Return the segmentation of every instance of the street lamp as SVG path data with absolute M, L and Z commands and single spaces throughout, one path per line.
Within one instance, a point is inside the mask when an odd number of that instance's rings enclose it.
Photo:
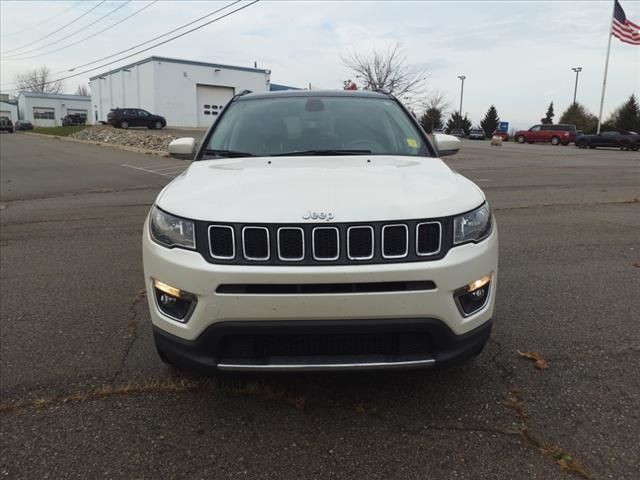
M 578 76 L 581 71 L 582 71 L 582 67 L 573 67 L 572 69 L 576 74 L 575 84 L 574 91 L 573 104 L 577 103 L 576 102 L 577 90 L 578 80 Z
M 467 77 L 463 75 L 459 75 L 458 77 L 461 81 L 461 90 L 460 99 L 459 118 L 459 122 L 462 122 L 462 106 L 463 98 L 464 82 L 466 78 Z M 460 125 L 457 126 L 460 127 Z

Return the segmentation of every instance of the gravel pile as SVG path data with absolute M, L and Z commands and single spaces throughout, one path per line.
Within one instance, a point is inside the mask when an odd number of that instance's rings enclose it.
M 145 130 L 117 129 L 110 126 L 100 125 L 95 125 L 70 135 L 69 136 L 76 139 L 100 143 L 119 145 L 140 148 L 140 149 L 166 152 L 168 148 L 169 143 L 177 137 L 167 134 L 162 133 L 162 131 Z

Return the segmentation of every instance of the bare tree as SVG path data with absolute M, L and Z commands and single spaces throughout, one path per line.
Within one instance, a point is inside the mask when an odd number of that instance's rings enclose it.
M 445 95 L 438 90 L 434 90 L 422 103 L 423 113 L 420 118 L 420 122 L 427 133 L 432 133 L 434 129 L 443 129 L 446 111 L 449 107 L 449 103 Z
M 90 95 L 89 90 L 87 86 L 83 84 L 81 84 L 77 86 L 76 93 L 74 94 L 84 96 L 88 96 Z
M 428 75 L 421 69 L 408 64 L 406 55 L 402 49 L 400 43 L 397 42 L 385 51 L 375 50 L 369 54 L 365 54 L 354 51 L 349 55 L 341 58 L 343 65 L 349 69 L 355 77 L 359 79 L 364 88 L 370 90 L 383 90 L 399 98 L 410 99 L 410 100 L 424 92 L 424 83 Z
M 422 105 L 425 110 L 430 109 L 437 110 L 443 113 L 450 107 L 450 103 L 446 95 L 439 90 L 436 89 L 431 92 Z
M 59 80 L 54 80 L 50 69 L 46 65 L 23 73 L 16 74 L 15 78 L 15 82 L 18 90 L 31 92 L 54 93 L 61 93 L 64 87 L 64 83 Z

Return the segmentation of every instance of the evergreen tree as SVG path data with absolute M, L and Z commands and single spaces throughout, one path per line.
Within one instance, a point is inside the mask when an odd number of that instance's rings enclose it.
M 551 102 L 546 113 L 546 116 L 540 120 L 542 124 L 553 124 L 553 117 L 555 116 L 554 111 L 553 102 Z
M 606 125 L 606 130 L 620 130 L 640 132 L 640 106 L 637 99 L 633 93 L 627 101 L 617 108 L 608 120 L 602 125 L 604 131 Z
M 449 133 L 454 129 L 460 128 L 464 130 L 465 135 L 468 135 L 472 125 L 471 121 L 468 117 L 466 113 L 462 118 L 458 112 L 454 112 L 451 116 L 447 122 L 446 127 L 447 134 Z
M 433 107 L 427 109 L 422 115 L 419 120 L 424 130 L 428 133 L 432 133 L 434 129 L 439 129 L 443 128 L 443 113 L 442 109 Z
M 589 112 L 584 106 L 577 102 L 569 106 L 561 116 L 559 124 L 575 124 L 577 130 L 582 130 L 585 134 L 596 133 L 598 120 L 597 117 Z
M 500 120 L 496 109 L 494 105 L 491 105 L 485 115 L 483 120 L 480 123 L 482 129 L 487 137 L 490 137 L 497 128 Z

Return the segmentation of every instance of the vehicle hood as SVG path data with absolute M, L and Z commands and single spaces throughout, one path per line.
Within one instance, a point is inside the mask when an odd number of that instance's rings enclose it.
M 378 221 L 434 218 L 462 213 L 478 207 L 486 198 L 476 185 L 451 169 L 439 159 L 426 157 L 372 156 L 325 156 L 321 157 L 264 157 L 194 161 L 187 170 L 167 186 L 159 195 L 156 204 L 164 210 L 175 215 L 198 220 L 245 223 L 301 223 L 308 212 L 332 213 L 334 222 Z M 310 222 L 320 222 L 309 218 Z

